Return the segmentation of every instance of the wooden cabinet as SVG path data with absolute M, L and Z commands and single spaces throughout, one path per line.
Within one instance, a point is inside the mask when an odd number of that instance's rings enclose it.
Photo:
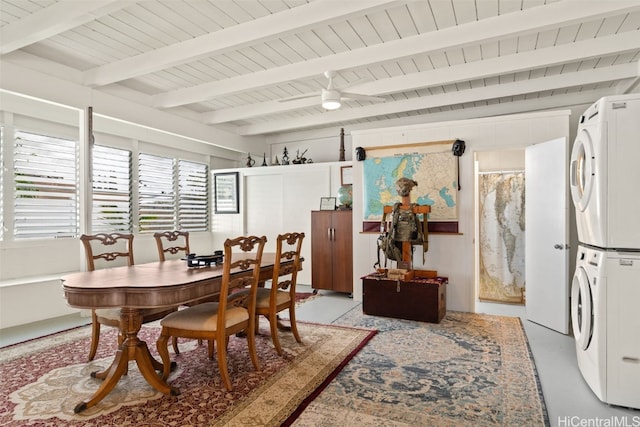
M 352 255 L 353 249 L 352 222 L 352 211 L 348 210 L 341 211 L 312 211 L 312 225 L 311 242 L 312 286 L 314 290 L 322 289 L 348 293 L 353 293 L 353 264 Z

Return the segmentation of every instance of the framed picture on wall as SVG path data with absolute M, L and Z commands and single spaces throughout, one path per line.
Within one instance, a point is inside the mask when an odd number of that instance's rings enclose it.
M 341 166 L 341 185 L 349 185 L 353 184 L 352 166 Z
M 228 172 L 226 173 L 214 173 L 215 214 L 232 214 L 239 213 L 239 172 Z

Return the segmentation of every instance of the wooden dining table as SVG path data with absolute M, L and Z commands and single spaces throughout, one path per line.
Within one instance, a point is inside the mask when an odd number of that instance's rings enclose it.
M 88 309 L 121 308 L 121 320 L 120 325 L 124 340 L 117 350 L 113 361 L 107 369 L 101 372 L 93 372 L 90 376 L 103 380 L 101 385 L 91 398 L 79 403 L 73 410 L 78 413 L 95 405 L 111 392 L 127 369 L 129 361 L 135 360 L 140 371 L 149 384 L 164 394 L 179 395 L 179 390 L 170 386 L 156 371 L 162 371 L 163 365 L 152 356 L 145 341 L 141 340 L 137 335 L 142 325 L 141 309 L 178 306 L 210 296 L 219 295 L 223 270 L 222 265 L 188 267 L 185 260 L 169 260 L 162 262 L 156 262 L 73 273 L 62 276 L 62 286 L 67 303 L 72 307 Z M 263 283 L 272 278 L 275 261 L 275 253 L 264 252 L 262 258 L 259 281 Z M 241 259 L 242 254 L 233 254 L 236 260 Z M 242 274 L 240 270 L 232 271 L 232 274 Z

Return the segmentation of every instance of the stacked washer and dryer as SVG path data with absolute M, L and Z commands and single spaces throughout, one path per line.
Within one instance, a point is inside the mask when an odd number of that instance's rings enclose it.
M 640 409 L 640 94 L 603 97 L 587 109 L 581 117 L 577 135 L 572 151 L 570 167 L 570 183 L 573 202 L 575 206 L 579 245 L 577 255 L 576 270 L 572 281 L 571 302 L 572 321 L 579 368 L 584 378 L 597 397 L 605 403 Z

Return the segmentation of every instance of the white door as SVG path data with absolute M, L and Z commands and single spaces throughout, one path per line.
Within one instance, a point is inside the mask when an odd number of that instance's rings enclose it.
M 525 222 L 526 238 L 525 249 L 526 283 L 526 315 L 529 320 L 565 334 L 569 333 L 569 322 L 570 310 L 569 297 L 570 291 L 568 270 L 569 266 L 568 148 L 566 137 L 530 146 L 525 149 L 525 203 L 526 209 Z

